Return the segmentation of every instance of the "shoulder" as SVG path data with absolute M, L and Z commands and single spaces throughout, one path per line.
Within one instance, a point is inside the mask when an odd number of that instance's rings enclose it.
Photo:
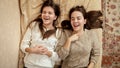
M 85 29 L 85 33 L 88 35 L 93 35 L 95 31 L 93 30 L 91 30 Z
M 102 32 L 102 28 L 99 28 L 95 29 L 91 29 L 91 31 L 96 32 Z
M 97 39 L 101 41 L 100 42 L 102 41 L 102 29 L 100 28 L 98 29 L 96 29 L 86 30 L 86 32 L 89 38 L 94 40 L 97 41 Z
M 97 34 L 95 30 L 89 30 L 85 29 L 85 33 L 88 38 L 92 40 L 92 39 L 96 38 Z
M 95 34 L 102 33 L 102 29 L 100 28 L 96 29 L 89 29 L 91 30 L 86 29 L 84 30 L 88 33 L 86 34 Z
M 63 32 L 63 34 L 67 36 L 68 37 L 72 34 L 72 30 L 64 29 Z
M 59 38 L 60 38 L 60 37 L 62 33 L 62 29 L 61 28 L 57 28 L 56 33 L 56 37 Z
M 92 29 L 88 31 L 88 35 L 89 33 L 92 37 L 92 35 L 95 36 L 96 36 L 101 39 L 102 37 L 102 32 L 103 32 L 102 28 L 97 28 L 99 29 Z
M 72 31 L 70 30 L 59 28 L 57 28 L 56 35 L 57 39 L 58 38 L 65 36 L 63 37 L 68 36 L 70 35 Z
M 38 26 L 38 22 L 36 21 L 31 22 L 28 26 L 28 28 L 32 29 L 37 26 Z
M 96 38 L 98 38 L 102 43 L 103 34 L 102 36 L 103 32 L 102 28 L 97 28 L 99 29 L 92 29 L 92 30 L 96 36 Z

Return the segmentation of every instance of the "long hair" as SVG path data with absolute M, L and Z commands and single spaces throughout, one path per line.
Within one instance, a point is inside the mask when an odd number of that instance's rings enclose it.
M 102 26 L 103 20 L 101 19 L 103 15 L 101 11 L 97 10 L 95 10 L 87 12 L 87 19 L 86 28 L 88 29 L 101 28 L 102 28 Z
M 72 8 L 71 8 L 69 12 L 69 19 L 71 19 L 71 14 L 75 11 L 80 11 L 83 15 L 84 19 L 88 20 L 87 21 L 85 25 L 84 26 L 85 29 L 91 29 L 98 28 L 102 28 L 103 19 L 102 21 L 99 17 L 103 17 L 101 16 L 103 15 L 101 11 L 94 10 L 86 12 L 85 8 L 82 6 L 76 6 Z M 70 20 L 63 20 L 61 23 L 62 28 L 65 29 L 73 30 L 71 24 L 70 25 Z

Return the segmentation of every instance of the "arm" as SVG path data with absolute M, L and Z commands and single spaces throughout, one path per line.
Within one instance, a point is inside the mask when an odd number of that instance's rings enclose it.
M 61 59 L 63 59 L 61 60 L 65 59 L 65 56 L 66 58 L 69 54 L 69 51 L 63 47 L 66 41 L 68 36 L 66 35 L 65 31 L 62 31 L 61 36 L 58 41 L 58 43 L 55 50 L 60 58 Z
M 25 53 L 44 54 L 44 52 L 46 52 L 47 51 L 47 48 L 44 47 L 39 45 L 39 46 L 34 46 L 35 47 L 31 46 L 31 40 L 32 40 L 32 37 L 31 36 L 32 36 L 32 31 L 34 31 L 33 27 L 37 26 L 35 24 L 36 24 L 35 22 L 30 25 L 30 27 L 29 26 L 22 40 L 22 38 L 21 47 L 20 47 L 22 51 Z M 30 46 L 31 46 L 31 47 Z
M 70 36 L 69 35 L 70 32 L 65 32 L 67 31 L 64 32 L 63 30 L 63 32 L 60 39 L 58 44 L 56 50 L 59 56 L 63 61 L 69 54 L 71 43 L 73 41 L 77 39 L 78 39 L 78 38 L 77 34 L 72 34 L 74 35 Z
M 27 51 L 29 51 L 31 50 L 29 48 L 31 36 L 31 29 L 29 27 L 24 35 L 23 40 L 22 38 L 20 49 L 21 47 L 22 52 L 27 53 L 28 53 Z M 28 49 L 27 50 L 26 52 L 26 50 L 27 47 Z
M 48 49 L 42 46 L 36 46 L 32 47 L 29 47 L 25 48 L 25 51 L 28 53 L 41 54 L 46 54 L 47 56 L 51 56 L 51 52 L 49 51 L 48 50 Z
M 100 33 L 101 35 L 102 36 L 101 32 L 102 34 L 102 31 L 98 29 L 97 28 L 98 31 L 95 30 L 97 29 L 94 30 L 93 31 L 94 39 L 92 36 L 93 40 L 93 47 L 91 56 L 90 60 L 90 64 L 89 64 L 88 68 L 95 68 L 93 67 L 97 65 L 96 64 L 100 63 L 102 61 L 100 59 L 102 55 L 102 38 L 103 37 L 98 36 L 98 33 L 96 32 L 100 31 L 101 33 Z M 101 67 L 101 65 L 98 66 Z

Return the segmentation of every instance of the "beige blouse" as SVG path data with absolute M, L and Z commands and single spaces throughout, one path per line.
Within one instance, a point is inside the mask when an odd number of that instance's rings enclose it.
M 62 68 L 83 68 L 88 66 L 89 62 L 92 62 L 96 64 L 100 56 L 100 54 L 102 46 L 103 45 L 99 44 L 98 38 L 95 31 L 93 30 L 89 30 L 85 29 L 85 31 L 83 35 L 79 37 L 79 39 L 71 43 L 71 46 L 69 51 L 65 49 L 62 47 L 64 44 L 66 40 L 71 34 L 73 32 L 66 30 L 65 29 L 61 35 L 61 37 L 57 47 L 56 50 L 59 56 L 62 60 L 63 61 L 62 66 Z

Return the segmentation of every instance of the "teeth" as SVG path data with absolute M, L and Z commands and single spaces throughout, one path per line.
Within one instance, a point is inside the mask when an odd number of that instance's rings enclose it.
M 78 27 L 80 25 L 78 24 L 79 25 L 74 25 L 74 27 Z
M 48 20 L 50 19 L 46 19 L 44 20 Z
M 80 24 L 76 22 L 77 23 L 72 24 L 75 26 L 73 27 L 78 27 Z
M 45 20 L 49 20 L 49 17 L 44 17 Z

